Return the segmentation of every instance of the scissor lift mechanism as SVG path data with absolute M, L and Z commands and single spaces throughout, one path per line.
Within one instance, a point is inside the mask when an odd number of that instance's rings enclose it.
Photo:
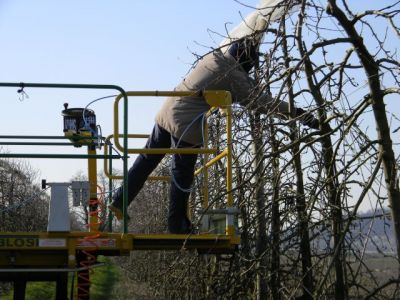
M 0 87 L 37 88 L 98 89 L 113 89 L 120 92 L 114 103 L 114 133 L 106 138 L 104 145 L 104 155 L 97 154 L 94 142 L 94 137 L 87 133 L 80 136 L 76 133 L 66 132 L 64 137 L 44 136 L 0 136 L 0 140 L 9 140 L 0 144 L 6 145 L 65 145 L 65 143 L 21 142 L 9 142 L 10 139 L 69 139 L 74 143 L 88 145 L 88 154 L 38 154 L 0 153 L 0 158 L 29 158 L 88 159 L 88 176 L 90 184 L 90 200 L 96 199 L 97 171 L 97 159 L 104 159 L 104 172 L 111 179 L 122 179 L 124 188 L 124 216 L 122 233 L 98 232 L 98 215 L 90 213 L 89 232 L 56 232 L 49 228 L 47 232 L 0 232 L 0 281 L 14 281 L 15 290 L 13 299 L 24 299 L 26 281 L 57 281 L 57 299 L 67 299 L 67 292 L 68 272 L 85 272 L 89 274 L 88 269 L 99 265 L 94 260 L 84 268 L 78 263 L 87 258 L 86 251 L 90 251 L 96 258 L 98 255 L 111 256 L 129 255 L 130 251 L 139 250 L 194 250 L 202 254 L 222 254 L 233 253 L 241 241 L 235 230 L 235 217 L 237 210 L 233 207 L 232 188 L 231 119 L 231 97 L 229 92 L 221 91 L 181 92 L 163 92 L 159 91 L 141 92 L 125 92 L 122 88 L 112 85 L 53 84 L 23 83 L 0 83 Z M 226 158 L 226 208 L 215 210 L 218 214 L 226 214 L 226 223 L 225 232 L 217 234 L 202 233 L 185 235 L 169 234 L 141 234 L 129 233 L 127 229 L 127 162 L 128 154 L 145 152 L 150 154 L 173 153 L 205 153 L 206 164 L 200 169 L 196 171 L 196 175 L 202 173 L 205 183 L 208 179 L 208 168 L 223 158 Z M 221 109 L 226 117 L 227 135 L 227 147 L 220 154 L 213 148 L 186 149 L 128 149 L 128 138 L 143 138 L 147 135 L 128 134 L 128 97 L 137 97 L 139 96 L 193 96 L 204 97 L 211 107 Z M 107 146 L 114 140 L 114 146 L 123 153 L 123 177 L 111 174 L 112 160 L 121 156 L 112 154 L 112 148 Z M 203 184 L 203 209 L 212 215 L 213 211 L 209 206 L 207 183 Z M 123 134 L 119 134 L 119 103 L 123 99 Z M 152 180 L 169 180 L 165 177 L 151 177 Z M 80 295 L 80 299 L 89 299 L 89 295 Z M 215 156 L 209 160 L 210 155 Z

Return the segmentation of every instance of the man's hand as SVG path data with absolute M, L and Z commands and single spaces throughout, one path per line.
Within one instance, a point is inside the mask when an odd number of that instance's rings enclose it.
M 313 129 L 319 129 L 319 121 L 313 115 L 313 114 L 300 108 L 297 108 L 296 111 L 296 116 L 299 117 L 300 121 L 303 125 L 307 126 Z

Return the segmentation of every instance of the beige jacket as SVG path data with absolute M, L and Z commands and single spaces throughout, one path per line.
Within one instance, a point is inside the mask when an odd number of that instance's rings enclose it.
M 242 105 L 246 105 L 250 103 L 252 93 L 254 93 L 254 82 L 229 53 L 223 53 L 217 50 L 203 57 L 180 84 L 174 89 L 178 91 L 220 90 L 226 90 L 231 92 L 233 101 Z M 162 107 L 156 116 L 155 122 L 172 134 L 172 136 L 179 138 L 188 143 L 195 145 L 202 143 L 202 115 L 211 108 L 202 97 L 169 97 L 165 101 Z M 262 94 L 256 101 L 255 107 L 262 113 L 270 111 L 276 111 L 284 114 L 288 114 L 288 104 L 285 102 L 276 102 L 269 94 Z

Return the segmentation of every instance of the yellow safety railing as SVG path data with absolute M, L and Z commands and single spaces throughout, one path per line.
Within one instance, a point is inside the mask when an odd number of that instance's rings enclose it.
M 130 148 L 126 151 L 131 154 L 204 154 L 205 158 L 205 163 L 202 167 L 195 171 L 195 176 L 203 172 L 203 200 L 203 208 L 207 209 L 209 205 L 208 192 L 208 169 L 223 158 L 226 158 L 226 181 L 227 203 L 227 209 L 233 208 L 232 181 L 232 112 L 231 105 L 232 101 L 230 92 L 224 91 L 208 91 L 192 92 L 170 91 L 131 91 L 125 93 L 129 97 L 154 97 L 165 96 L 163 97 L 176 96 L 184 97 L 186 96 L 203 97 L 211 107 L 211 110 L 217 108 L 221 109 L 226 119 L 227 146 L 221 153 L 217 153 L 217 148 L 207 148 L 208 140 L 208 126 L 206 121 L 204 132 L 205 139 L 203 148 L 159 148 L 155 149 L 141 148 Z M 114 104 L 114 133 L 106 138 L 106 146 L 113 138 L 116 149 L 124 152 L 124 148 L 118 139 L 125 136 L 119 133 L 119 102 L 124 96 L 121 94 L 116 97 Z M 226 235 L 234 235 L 235 231 L 234 226 L 234 218 L 233 213 L 228 213 L 227 218 Z M 123 179 L 123 176 L 111 175 L 106 158 L 104 161 L 104 170 L 107 177 L 114 179 Z M 127 138 L 147 138 L 149 135 L 137 134 L 128 134 Z M 154 176 L 148 178 L 151 180 L 169 180 L 169 176 Z M 107 145 L 104 149 L 105 155 L 108 155 Z M 216 156 L 209 160 L 209 154 L 213 154 Z M 206 116 L 210 116 L 210 111 Z
M 110 170 L 109 169 L 108 159 L 104 159 L 104 172 L 107 177 L 111 179 L 115 179 L 119 180 L 123 179 L 123 175 L 112 175 Z M 170 181 L 170 176 L 150 176 L 146 179 L 149 180 Z M 104 154 L 108 156 L 108 149 L 107 145 L 109 145 L 112 138 L 113 139 L 114 138 L 114 134 L 110 134 L 105 140 Z M 150 136 L 147 134 L 128 134 L 128 138 L 147 138 Z M 121 133 L 120 137 L 124 136 Z

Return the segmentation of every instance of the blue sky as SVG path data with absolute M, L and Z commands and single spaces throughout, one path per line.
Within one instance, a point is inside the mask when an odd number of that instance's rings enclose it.
M 222 40 L 219 35 L 211 32 L 225 33 L 225 28 L 231 28 L 242 20 L 239 11 L 245 16 L 250 10 L 234 0 L 152 0 L 109 1 L 103 0 L 57 0 L 0 0 L 0 52 L 0 82 L 78 83 L 115 84 L 127 90 L 172 90 L 186 73 L 194 60 L 193 52 L 203 54 Z M 3 104 L 1 122 L 2 134 L 62 135 L 62 118 L 60 114 L 64 102 L 69 102 L 71 107 L 84 107 L 95 98 L 115 94 L 115 91 L 100 91 L 26 89 L 29 98 L 20 101 L 15 88 L 2 88 L 0 92 L 0 98 Z M 86 160 L 50 160 L 37 159 L 30 162 L 33 167 L 40 170 L 40 177 L 52 181 L 67 181 L 79 171 L 86 172 Z M 130 132 L 148 133 L 153 125 L 153 119 L 163 99 L 136 99 L 130 106 Z M 92 106 L 105 135 L 112 133 L 112 99 L 97 102 Z M 11 147 L 5 150 L 16 152 L 28 152 L 85 153 L 84 149 L 61 148 L 39 149 Z M 352 5 L 378 5 L 375 1 L 351 2 Z M 241 0 L 243 4 L 255 5 L 257 0 Z M 378 1 L 381 6 L 394 1 Z M 145 141 L 139 141 L 137 147 L 141 146 Z
M 117 83 L 123 87 L 136 88 L 168 88 L 175 85 L 178 78 L 175 74 L 182 76 L 193 59 L 188 48 L 199 51 L 194 41 L 212 46 L 207 27 L 219 32 L 224 32 L 224 23 L 231 20 L 235 23 L 241 18 L 237 11 L 242 7 L 231 0 L 207 1 L 112 1 L 18 1 L 0 0 L 0 30 L 2 42 L 2 76 L 9 80 L 69 82 Z M 3 73 L 6 67 L 7 74 Z

